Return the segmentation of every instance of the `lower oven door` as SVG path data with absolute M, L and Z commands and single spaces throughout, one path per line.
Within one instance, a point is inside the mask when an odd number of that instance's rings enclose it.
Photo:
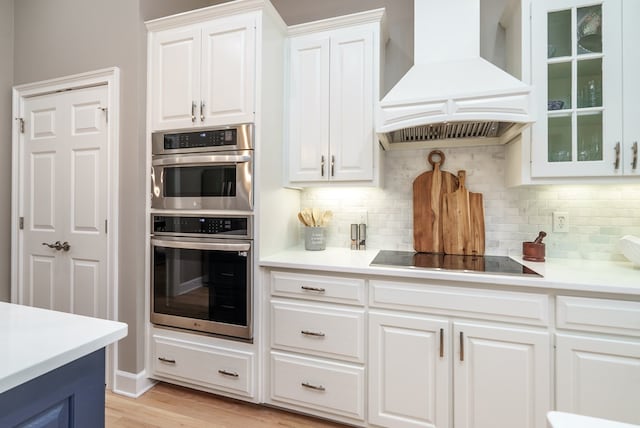
M 246 339 L 252 339 L 252 241 L 213 240 L 163 236 L 151 238 L 151 323 Z

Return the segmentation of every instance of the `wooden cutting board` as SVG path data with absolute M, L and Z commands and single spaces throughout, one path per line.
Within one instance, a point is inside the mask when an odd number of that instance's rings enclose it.
M 458 172 L 459 187 L 454 192 L 444 195 L 442 209 L 444 250 L 445 254 L 474 255 L 484 255 L 485 245 L 484 211 L 482 194 L 469 192 L 465 186 L 466 171 L 462 170 Z
M 414 250 L 418 252 L 433 252 L 440 253 L 444 252 L 442 221 L 441 213 L 442 201 L 444 194 L 454 191 L 457 187 L 457 179 L 455 175 L 440 169 L 445 159 L 444 153 L 438 150 L 429 152 L 428 161 L 434 169 L 420 174 L 413 183 Z

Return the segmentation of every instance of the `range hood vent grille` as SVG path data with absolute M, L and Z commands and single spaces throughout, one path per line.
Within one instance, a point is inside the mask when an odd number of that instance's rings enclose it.
M 528 124 L 497 121 L 477 121 L 471 122 L 461 121 L 459 122 L 446 122 L 405 128 L 379 135 L 380 142 L 385 150 L 390 150 L 396 148 L 429 148 L 440 147 L 441 142 L 450 141 L 455 141 L 457 146 L 477 146 L 505 144 L 521 132 Z
M 446 139 L 473 138 L 486 137 L 490 138 L 497 137 L 500 133 L 501 122 L 491 121 L 486 122 L 459 122 L 434 124 L 402 129 L 392 133 L 392 142 L 399 142 L 429 141 Z

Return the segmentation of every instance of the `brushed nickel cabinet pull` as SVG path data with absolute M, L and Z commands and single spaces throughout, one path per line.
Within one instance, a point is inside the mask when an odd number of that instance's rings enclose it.
M 171 364 L 175 364 L 176 362 L 177 361 L 173 359 L 169 359 L 162 357 L 158 357 L 158 360 L 165 363 Z
M 637 169 L 638 157 L 638 143 L 636 140 L 632 145 L 632 161 L 631 165 L 633 171 Z
M 205 118 L 204 114 L 204 110 L 205 104 L 203 100 L 200 105 L 200 118 L 201 122 L 204 122 Z
M 326 389 L 324 386 L 320 385 L 314 385 L 310 383 L 306 382 L 302 382 L 301 385 L 302 386 L 306 388 L 318 391 L 325 391 Z
M 614 149 L 615 150 L 615 154 L 614 169 L 617 170 L 619 169 L 620 165 L 620 142 L 617 142 Z
M 238 378 L 239 376 L 239 374 L 235 372 L 228 371 L 223 369 L 219 369 L 218 372 L 220 374 L 227 376 Z
M 463 332 L 460 332 L 459 336 L 460 344 L 460 361 L 464 361 L 464 341 Z
M 320 288 L 305 286 L 301 286 L 301 289 L 305 291 L 315 292 L 320 293 L 325 293 L 326 290 L 324 288 Z
M 331 158 L 331 174 L 332 178 L 334 176 L 335 162 L 335 156 L 332 155 Z
M 301 334 L 309 336 L 320 337 L 325 337 L 325 333 L 319 332 L 314 332 L 305 330 L 301 330 Z
M 197 106 L 195 101 L 192 102 L 191 113 L 191 117 L 192 123 L 195 123 L 196 121 L 196 117 L 195 113 L 196 109 Z
M 443 358 L 444 356 L 444 347 L 443 349 L 444 343 L 444 332 L 442 327 L 440 330 L 440 350 L 439 354 L 440 358 Z
M 324 177 L 325 161 L 325 157 L 323 156 L 321 156 L 321 176 Z

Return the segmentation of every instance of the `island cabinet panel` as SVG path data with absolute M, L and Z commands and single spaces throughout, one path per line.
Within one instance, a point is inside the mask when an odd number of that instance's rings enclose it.
M 99 428 L 105 426 L 105 377 L 105 361 L 104 348 L 90 354 L 0 394 L 0 427 L 13 427 L 17 426 L 35 428 L 82 428 L 86 427 Z

